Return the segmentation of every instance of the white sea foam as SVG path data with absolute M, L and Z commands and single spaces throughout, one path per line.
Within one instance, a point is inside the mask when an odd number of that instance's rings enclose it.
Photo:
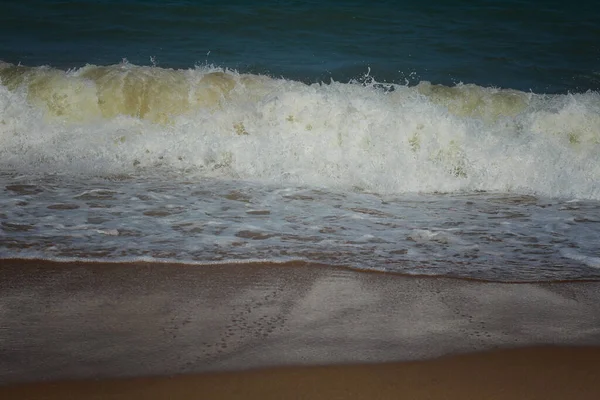
M 314 85 L 205 67 L 188 70 L 172 70 L 126 64 L 105 67 L 89 66 L 66 72 L 49 68 L 28 68 L 4 64 L 0 68 L 0 165 L 4 170 L 57 172 L 63 174 L 132 174 L 149 175 L 183 171 L 190 176 L 216 176 L 256 180 L 268 183 L 302 184 L 336 188 L 359 188 L 380 193 L 473 191 L 486 190 L 600 200 L 600 95 L 592 93 L 550 96 L 465 85 L 453 87 L 437 86 L 424 82 L 414 87 L 334 82 Z
M 513 280 L 598 278 L 600 202 L 600 96 L 595 93 L 550 96 L 465 85 L 446 87 L 423 82 L 416 86 L 332 82 L 314 85 L 205 67 L 180 71 L 124 64 L 105 67 L 90 66 L 66 72 L 49 68 L 29 68 L 0 63 L 0 256 L 63 260 L 146 261 L 183 262 L 193 264 L 244 262 L 258 259 L 279 262 L 301 260 L 379 270 Z

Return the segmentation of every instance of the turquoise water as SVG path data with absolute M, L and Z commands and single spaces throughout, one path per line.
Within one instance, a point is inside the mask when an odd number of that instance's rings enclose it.
M 180 262 L 191 264 L 305 261 L 383 271 L 502 280 L 600 279 L 600 49 L 600 7 L 591 2 L 525 1 L 250 2 L 182 1 L 36 1 L 3 2 L 0 14 L 0 258 L 71 260 Z
M 363 76 L 368 70 L 377 81 L 397 83 L 427 81 L 447 85 L 460 82 L 545 93 L 583 92 L 600 89 L 600 6 L 594 1 L 443 1 L 272 1 L 173 1 L 91 0 L 69 1 L 25 0 L 3 2 L 0 18 L 0 60 L 29 66 L 48 65 L 65 69 L 91 64 L 102 65 L 119 63 L 124 58 L 133 64 L 185 68 L 207 63 L 244 72 L 261 73 L 309 82 L 334 80 L 343 82 Z

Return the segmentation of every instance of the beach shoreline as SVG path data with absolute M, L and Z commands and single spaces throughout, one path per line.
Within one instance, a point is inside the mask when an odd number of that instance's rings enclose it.
M 146 390 L 136 398 L 183 398 L 191 390 L 217 390 L 212 398 L 237 398 L 225 390 L 228 386 L 256 392 L 275 379 L 286 383 L 280 389 L 258 394 L 256 398 L 268 398 L 268 393 L 282 393 L 308 381 L 322 388 L 296 398 L 321 398 L 344 382 L 357 390 L 355 399 L 385 387 L 378 398 L 387 398 L 401 387 L 392 382 L 408 379 L 417 370 L 425 373 L 442 388 L 470 398 L 467 391 L 480 386 L 476 377 L 468 385 L 468 374 L 481 370 L 493 377 L 496 364 L 499 376 L 489 378 L 489 398 L 494 398 L 505 379 L 515 379 L 514 367 L 538 383 L 530 388 L 542 398 L 575 389 L 585 398 L 596 389 L 590 383 L 599 376 L 590 365 L 600 360 L 600 282 L 500 283 L 438 277 L 417 277 L 380 273 L 367 273 L 349 269 L 302 263 L 276 264 L 240 264 L 201 266 L 143 263 L 68 263 L 0 259 L 0 351 L 0 394 L 4 398 L 62 398 L 72 392 L 74 398 L 125 398 L 123 394 Z M 471 371 L 461 378 L 444 379 L 443 370 Z M 412 382 L 413 398 L 441 398 L 419 391 L 419 384 Z M 563 389 L 540 392 L 544 379 L 550 379 L 549 389 L 560 383 Z M 519 389 L 521 377 L 497 396 Z M 445 385 L 461 379 L 463 389 Z M 379 375 L 388 377 L 386 383 L 377 380 Z M 107 397 L 93 397 L 102 392 Z

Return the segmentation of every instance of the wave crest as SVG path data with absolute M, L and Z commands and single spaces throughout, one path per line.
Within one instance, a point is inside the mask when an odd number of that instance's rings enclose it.
M 46 67 L 31 68 L 0 63 L 0 163 L 4 168 L 58 170 L 67 173 L 152 173 L 165 170 L 190 171 L 200 174 L 299 184 L 352 187 L 381 192 L 491 190 L 530 192 L 553 196 L 600 198 L 600 165 L 597 156 L 600 146 L 600 96 L 594 92 L 566 95 L 547 95 L 480 87 L 468 84 L 449 87 L 422 82 L 416 86 L 389 85 L 384 91 L 378 83 L 337 83 L 307 85 L 299 82 L 205 67 L 185 71 L 123 64 L 108 66 L 87 66 L 77 70 L 63 71 Z

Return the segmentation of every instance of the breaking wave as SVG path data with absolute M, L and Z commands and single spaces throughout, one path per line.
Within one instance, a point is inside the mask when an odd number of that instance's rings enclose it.
M 178 70 L 122 64 L 106 66 L 91 65 L 67 71 L 45 67 L 29 67 L 0 63 L 0 166 L 5 170 L 99 175 L 184 173 L 193 176 L 212 176 L 268 182 L 360 189 L 382 193 L 471 191 L 484 190 L 538 194 L 548 196 L 600 199 L 600 95 L 596 92 L 561 95 L 538 94 L 461 84 L 451 87 L 422 82 L 417 85 L 381 84 L 367 78 L 358 81 L 313 84 L 248 74 L 208 66 Z

